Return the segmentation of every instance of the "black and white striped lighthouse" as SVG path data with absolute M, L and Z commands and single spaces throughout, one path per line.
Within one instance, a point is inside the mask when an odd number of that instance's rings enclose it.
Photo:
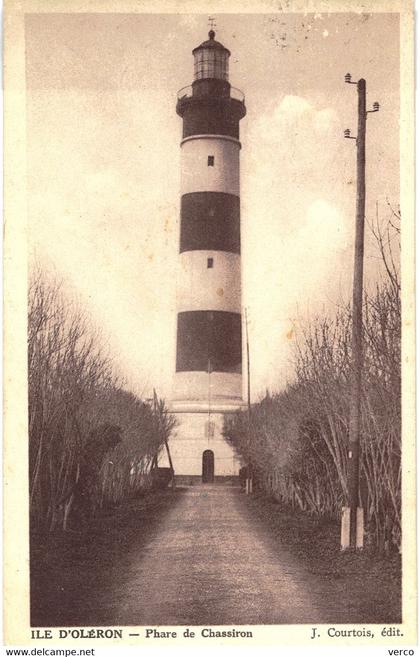
M 210 30 L 209 39 L 193 50 L 194 62 L 194 80 L 192 85 L 179 91 L 176 111 L 183 121 L 181 148 L 181 196 L 178 285 L 177 290 L 176 365 L 172 409 L 178 419 L 178 426 L 171 447 L 176 475 L 201 478 L 205 481 L 238 475 L 239 462 L 222 435 L 224 416 L 242 407 L 241 256 L 239 161 L 240 156 L 239 123 L 246 113 L 243 94 L 231 86 L 228 79 L 229 50 L 215 39 L 215 32 Z

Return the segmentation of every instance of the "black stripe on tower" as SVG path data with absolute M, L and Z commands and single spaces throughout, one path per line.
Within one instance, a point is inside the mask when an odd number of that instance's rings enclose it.
M 237 313 L 207 310 L 205 311 L 190 311 L 178 313 L 177 324 L 177 347 L 176 372 L 189 371 L 214 371 L 232 373 L 242 373 L 242 354 L 241 315 Z
M 213 103 L 204 103 L 185 112 L 183 119 L 183 139 L 195 135 L 207 134 L 224 135 L 239 139 L 239 122 L 240 118 L 237 112 L 234 112 L 231 103 L 222 102 L 218 104 Z
M 201 134 L 225 135 L 239 139 L 239 121 L 246 115 L 245 102 L 230 97 L 230 84 L 222 80 L 208 80 L 198 80 L 193 83 L 193 95 L 179 98 L 177 105 L 177 112 L 183 119 L 183 138 Z
M 240 254 L 240 198 L 234 195 L 220 192 L 193 192 L 195 193 L 184 194 L 181 199 L 180 253 L 195 250 L 211 250 L 222 251 Z

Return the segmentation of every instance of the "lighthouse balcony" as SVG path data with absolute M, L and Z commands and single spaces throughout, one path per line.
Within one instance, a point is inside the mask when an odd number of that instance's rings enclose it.
M 178 91 L 177 96 L 178 101 L 186 99 L 208 96 L 208 95 L 213 94 L 218 91 L 218 95 L 225 97 L 229 97 L 244 104 L 245 102 L 245 97 L 242 91 L 222 81 L 210 79 L 208 80 L 200 80 L 200 87 L 195 83 L 182 88 Z M 218 89 L 215 88 L 215 83 L 218 83 Z M 208 83 L 205 87 L 204 83 Z
M 191 85 L 182 88 L 177 95 L 177 104 L 176 108 L 177 114 L 183 117 L 187 110 L 189 111 L 199 110 L 205 107 L 209 109 L 212 107 L 223 106 L 224 110 L 230 112 L 239 120 L 246 114 L 245 99 L 243 92 L 224 81 L 211 79 L 198 80 Z

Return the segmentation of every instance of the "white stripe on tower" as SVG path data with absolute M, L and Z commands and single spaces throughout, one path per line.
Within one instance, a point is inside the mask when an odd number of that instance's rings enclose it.
M 240 281 L 241 271 L 240 256 L 236 254 L 218 251 L 204 251 L 198 250 L 185 252 L 180 254 L 180 266 L 178 276 L 177 307 L 178 312 L 184 312 L 190 310 L 211 310 L 241 313 L 241 294 Z M 213 267 L 208 269 L 207 264 L 208 259 L 213 259 Z
M 205 191 L 229 193 L 239 197 L 239 158 L 241 146 L 239 140 L 226 136 L 198 135 L 184 139 L 181 143 L 181 194 Z M 213 157 L 213 166 L 208 166 L 208 157 Z

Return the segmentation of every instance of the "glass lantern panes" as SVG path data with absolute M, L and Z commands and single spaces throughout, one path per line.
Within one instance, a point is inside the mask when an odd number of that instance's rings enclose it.
M 194 80 L 212 78 L 224 80 L 228 80 L 228 53 L 225 51 L 217 49 L 206 49 L 204 48 L 195 53 L 194 66 Z

